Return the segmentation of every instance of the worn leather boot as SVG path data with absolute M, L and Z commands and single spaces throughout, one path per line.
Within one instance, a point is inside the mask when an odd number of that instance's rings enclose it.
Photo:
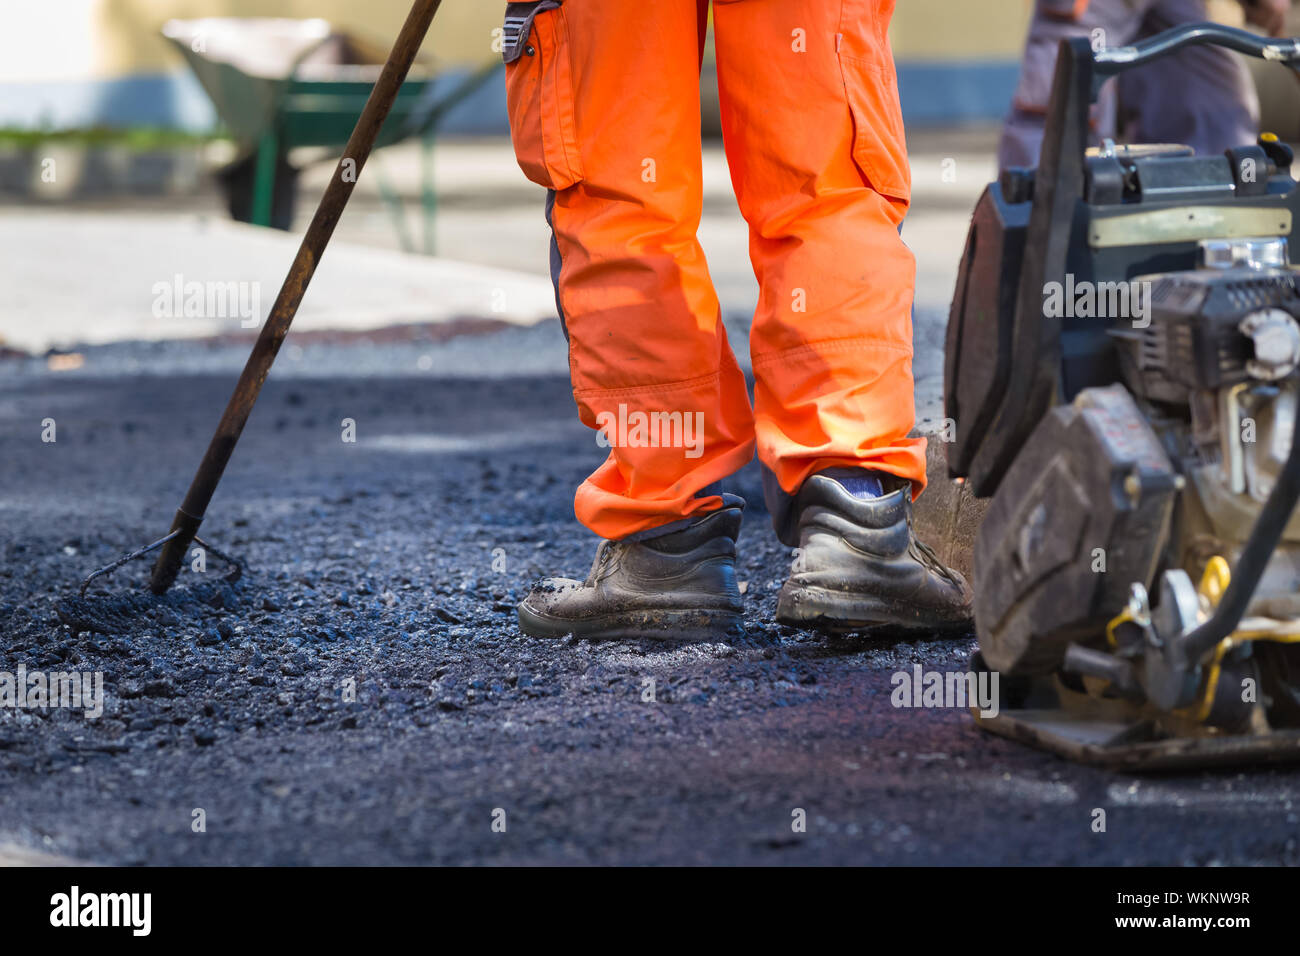
M 558 578 L 546 579 L 537 584 L 517 609 L 520 629 L 534 637 L 559 637 L 570 634 L 587 639 L 654 639 L 692 641 L 718 641 L 741 633 L 742 601 L 735 575 L 736 541 L 742 520 L 741 508 L 727 507 L 704 516 L 682 530 L 644 540 L 602 541 L 590 573 L 585 581 Z
M 848 631 L 885 625 L 912 629 L 943 630 L 967 627 L 972 619 L 970 588 L 960 574 L 946 567 L 913 533 L 911 483 L 893 480 L 894 487 L 877 497 L 855 497 L 838 478 L 818 473 L 806 481 L 793 502 L 798 544 L 790 575 L 780 591 L 776 619 L 784 625 L 833 631 Z

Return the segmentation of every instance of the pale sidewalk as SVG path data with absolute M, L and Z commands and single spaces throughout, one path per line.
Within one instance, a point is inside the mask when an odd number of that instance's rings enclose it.
M 234 282 L 246 306 L 255 293 L 262 316 L 269 309 L 301 236 L 233 224 L 225 216 L 215 189 L 198 195 L 157 200 L 118 200 L 75 207 L 32 205 L 0 208 L 0 343 L 28 351 L 137 339 L 199 338 L 241 330 L 242 312 L 228 306 L 224 315 L 170 315 L 164 289 L 180 284 L 186 301 L 196 281 L 207 292 Z M 294 328 L 362 330 L 397 324 L 443 322 L 471 316 L 527 325 L 555 315 L 548 273 L 549 233 L 543 217 L 543 192 L 522 178 L 507 141 L 441 143 L 435 153 L 434 180 L 437 185 L 436 258 L 401 253 L 390 210 L 378 199 L 378 175 L 367 169 L 304 301 Z M 937 355 L 971 207 L 993 172 L 991 135 L 979 133 L 913 135 L 914 206 L 903 232 L 918 259 L 917 312 L 918 380 L 930 380 L 942 364 Z M 705 209 L 699 233 L 725 311 L 734 317 L 752 311 L 759 293 L 749 265 L 747 228 L 736 207 L 722 150 L 711 144 L 704 154 Z M 377 155 L 391 187 L 406 199 L 406 216 L 417 238 L 421 231 L 419 153 L 414 147 L 395 147 Z M 332 166 L 319 163 L 303 175 L 296 229 L 305 228 Z
M 0 212 L 0 344 L 35 353 L 50 349 L 133 340 L 204 338 L 231 333 L 253 334 L 268 312 L 298 248 L 299 236 L 189 213 L 119 212 L 27 208 Z M 398 324 L 447 322 L 462 318 L 489 318 L 517 324 L 532 324 L 554 315 L 553 294 L 546 279 L 509 270 L 417 256 L 338 239 L 330 245 L 305 296 L 294 326 L 295 330 L 369 330 Z

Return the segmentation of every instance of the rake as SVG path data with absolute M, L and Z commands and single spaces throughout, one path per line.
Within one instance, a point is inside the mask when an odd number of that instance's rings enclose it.
M 94 580 L 135 559 L 162 549 L 152 569 L 150 588 L 155 595 L 163 595 L 176 580 L 190 544 L 196 543 L 234 567 L 233 577 L 238 577 L 243 565 L 196 537 L 207 509 L 315 271 L 438 8 L 442 0 L 415 0 L 351 135 L 217 427 L 167 535 L 90 574 L 81 584 L 81 595 Z

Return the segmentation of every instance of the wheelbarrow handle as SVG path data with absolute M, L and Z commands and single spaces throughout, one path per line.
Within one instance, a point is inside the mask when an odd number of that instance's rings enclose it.
M 172 530 L 181 532 L 167 542 L 153 567 L 150 586 L 155 594 L 165 593 L 175 579 L 248 418 L 315 271 L 438 8 L 442 0 L 415 0 L 332 176 L 211 441 L 172 524 Z

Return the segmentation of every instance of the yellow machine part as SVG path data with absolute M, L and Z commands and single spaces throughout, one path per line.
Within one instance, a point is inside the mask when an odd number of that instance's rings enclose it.
M 1209 717 L 1221 674 L 1223 661 L 1231 651 L 1249 641 L 1270 641 L 1278 643 L 1300 643 L 1300 620 L 1282 621 L 1266 618 L 1249 618 L 1242 621 L 1240 627 L 1217 645 L 1208 669 L 1203 695 L 1198 705 L 1178 713 L 1202 723 Z M 1197 591 L 1209 613 L 1216 609 L 1231 580 L 1231 571 L 1227 561 L 1221 556 L 1215 555 L 1208 561 Z M 1134 620 L 1131 608 L 1126 606 L 1124 610 L 1109 622 L 1106 629 L 1108 643 L 1112 647 L 1118 646 L 1116 631 L 1120 625 Z

